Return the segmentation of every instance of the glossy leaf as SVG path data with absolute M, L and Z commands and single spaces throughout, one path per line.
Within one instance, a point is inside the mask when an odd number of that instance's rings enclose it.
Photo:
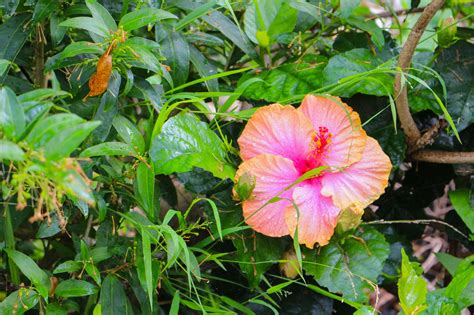
M 131 12 L 122 17 L 119 24 L 119 27 L 123 27 L 124 30 L 128 32 L 142 27 L 151 24 L 155 23 L 164 19 L 178 19 L 175 15 L 163 10 L 152 8 L 148 8 L 146 9 L 142 9 Z
M 417 314 L 427 308 L 426 302 L 427 288 L 427 282 L 420 276 L 421 270 L 417 263 L 410 262 L 403 248 L 402 251 L 402 257 L 401 276 L 398 281 L 398 292 L 400 300 L 400 304 L 403 310 L 407 314 Z
M 135 125 L 126 118 L 120 115 L 118 115 L 114 118 L 113 125 L 122 140 L 134 149 L 137 153 L 143 153 L 145 149 L 145 144 L 144 139 L 142 135 L 139 130 L 135 126 Z
M 114 33 L 117 29 L 117 25 L 115 21 L 108 11 L 99 3 L 95 0 L 86 0 L 86 4 L 95 20 L 100 22 L 105 28 Z
M 178 86 L 185 83 L 188 77 L 190 61 L 190 52 L 188 43 L 182 33 L 166 29 L 168 28 L 161 28 L 155 32 L 157 37 L 160 36 L 160 43 L 161 47 L 160 49 L 164 57 L 166 57 L 165 63 L 171 68 L 171 75 L 173 79 L 174 86 Z
M 312 275 L 319 284 L 328 288 L 331 292 L 338 293 L 342 293 L 344 298 L 359 302 L 367 302 L 373 287 L 368 281 L 377 283 L 377 277 L 381 274 L 384 263 L 390 252 L 389 244 L 385 240 L 384 235 L 372 228 L 365 227 L 356 232 L 354 238 L 350 237 L 346 238 L 343 243 L 338 243 L 338 241 L 333 239 L 329 244 L 319 249 L 309 251 L 306 248 L 302 253 L 306 256 L 303 262 L 303 268 L 308 274 Z
M 108 36 L 108 32 L 104 25 L 98 24 L 94 18 L 88 17 L 75 17 L 64 21 L 59 24 L 59 26 L 66 27 L 76 28 L 86 30 L 94 34 L 98 35 L 102 37 L 106 37 Z
M 80 156 L 83 157 L 107 156 L 113 156 L 117 155 L 124 156 L 134 156 L 138 153 L 128 144 L 120 142 L 106 142 L 93 146 L 89 147 L 82 152 L 81 152 Z
M 94 285 L 86 281 L 73 279 L 67 279 L 69 280 L 61 281 L 57 286 L 55 291 L 55 295 L 59 297 L 65 297 L 63 298 L 74 297 L 87 296 L 98 292 L 98 288 Z
M 338 91 L 339 95 L 349 97 L 357 93 L 360 93 L 379 96 L 385 96 L 391 91 L 393 84 L 393 77 L 388 74 L 380 74 L 370 75 L 379 82 L 362 78 L 362 74 L 375 69 L 382 64 L 382 60 L 380 59 L 367 49 L 357 48 L 352 50 L 336 55 L 329 59 L 329 61 L 324 71 L 325 85 L 334 84 L 340 82 L 341 79 L 354 75 L 359 77 L 355 83 Z
M 323 57 L 318 57 L 311 62 L 296 64 L 286 64 L 271 70 L 265 70 L 257 75 L 253 74 L 248 74 L 240 78 L 239 85 L 244 85 L 247 79 L 260 78 L 264 82 L 255 82 L 245 89 L 242 95 L 255 100 L 263 99 L 269 102 L 276 102 L 283 101 L 297 94 L 306 94 L 321 87 L 323 83 L 323 71 L 327 60 Z
M 56 0 L 38 0 L 35 6 L 34 12 L 33 13 L 32 22 L 33 24 L 40 23 L 48 17 L 53 13 L 58 10 L 60 5 L 60 1 Z
M 226 154 L 223 143 L 215 133 L 209 129 L 206 123 L 202 122 L 195 115 L 182 113 L 169 119 L 163 126 L 160 134 L 154 139 L 151 147 L 150 154 L 152 160 L 157 174 L 170 174 L 174 172 L 184 172 L 189 171 L 194 167 L 199 167 L 211 172 L 215 176 L 221 178 L 233 178 L 234 168 L 226 162 Z
M 60 54 L 61 58 L 68 58 L 73 57 L 80 54 L 101 54 L 104 52 L 103 51 L 97 44 L 85 41 L 80 41 L 72 43 L 65 48 Z
M 153 167 L 149 166 L 142 162 L 138 165 L 136 178 L 139 196 L 143 207 L 143 210 L 147 213 L 149 218 L 153 220 L 155 207 L 154 208 L 155 198 L 155 180 Z
M 20 270 L 31 282 L 35 286 L 39 293 L 42 297 L 47 298 L 50 287 L 50 281 L 48 275 L 41 269 L 38 266 L 33 259 L 22 253 L 18 251 L 10 249 L 6 249 L 6 254 L 7 252 L 9 258 L 17 265 Z
M 77 261 L 68 260 L 70 261 L 66 261 L 60 264 L 54 269 L 53 274 L 63 273 L 67 272 L 70 273 L 81 270 L 83 266 L 83 264 Z

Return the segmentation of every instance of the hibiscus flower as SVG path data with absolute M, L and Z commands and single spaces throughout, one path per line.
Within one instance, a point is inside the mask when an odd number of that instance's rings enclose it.
M 274 104 L 259 108 L 249 120 L 238 141 L 243 162 L 239 167 L 235 178 L 236 182 L 244 174 L 255 179 L 255 187 L 250 197 L 242 202 L 243 212 L 246 223 L 256 231 L 268 236 L 277 237 L 288 235 L 294 236 L 298 231 L 298 241 L 312 249 L 316 243 L 322 246 L 328 243 L 342 214 L 349 212 L 361 215 L 365 207 L 381 196 L 388 183 L 388 178 L 392 167 L 389 159 L 375 139 L 367 136 L 361 125 L 360 116 L 338 98 L 307 95 L 299 108 Z M 315 169 L 323 170 L 315 176 L 302 176 Z

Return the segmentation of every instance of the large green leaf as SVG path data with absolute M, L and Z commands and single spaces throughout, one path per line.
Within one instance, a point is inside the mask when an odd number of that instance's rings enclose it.
M 264 32 L 268 37 L 271 43 L 275 42 L 278 35 L 291 32 L 295 27 L 297 20 L 297 10 L 289 5 L 286 1 L 278 0 L 259 0 L 251 3 L 247 8 L 244 17 L 244 27 L 246 35 L 255 43 L 259 44 L 257 32 Z M 255 4 L 258 4 L 259 12 L 258 12 Z
M 393 77 L 387 73 L 371 74 L 369 79 L 365 78 L 367 72 L 375 69 L 384 62 L 367 49 L 357 48 L 352 50 L 333 56 L 324 70 L 325 85 L 337 84 L 342 79 L 350 76 L 354 76 L 355 81 L 349 85 L 341 87 L 342 88 L 336 92 L 341 96 L 349 97 L 357 93 L 360 93 L 379 96 L 386 96 L 392 91 L 393 81 Z
M 218 11 L 215 11 L 207 15 L 202 16 L 203 20 L 214 27 L 227 37 L 230 41 L 238 47 L 253 59 L 257 61 L 258 57 L 255 49 L 245 34 L 243 34 L 239 28 L 228 18 L 225 15 Z
M 22 107 L 18 101 L 16 96 L 14 92 L 8 87 L 0 87 L 0 128 L 9 139 L 18 139 L 24 131 L 25 127 L 25 117 L 24 112 Z
M 256 287 L 262 279 L 263 274 L 277 262 L 282 256 L 285 246 L 281 239 L 268 237 L 261 234 L 249 231 L 245 231 L 244 233 L 238 235 L 232 239 L 232 241 L 237 250 L 236 255 L 236 260 L 240 262 L 239 267 L 246 276 L 251 286 Z
M 305 249 L 303 252 L 305 256 L 303 263 L 303 267 L 306 272 L 314 277 L 319 284 L 328 288 L 331 292 L 338 293 L 342 293 L 344 298 L 359 302 L 367 302 L 370 294 L 374 288 L 368 281 L 377 284 L 377 277 L 381 274 L 384 263 L 390 252 L 390 248 L 383 235 L 373 228 L 367 227 L 363 227 L 356 232 L 354 237 L 348 237 L 342 242 L 333 239 L 330 243 L 320 249 L 312 250 Z
M 39 293 L 42 297 L 47 298 L 50 287 L 50 280 L 47 274 L 41 269 L 38 266 L 31 258 L 24 254 L 18 251 L 10 249 L 5 249 L 9 257 L 18 267 L 21 271 L 31 282 L 35 286 Z
M 27 136 L 25 140 L 34 148 L 38 148 L 42 147 L 58 134 L 66 130 L 67 128 L 76 126 L 84 121 L 83 119 L 78 116 L 74 114 L 65 113 L 61 113 L 50 116 L 38 122 L 35 126 L 30 132 Z
M 100 292 L 100 302 L 102 310 L 102 315 L 123 315 L 134 314 L 124 289 L 121 283 L 117 277 L 110 273 L 104 280 Z
M 59 26 L 66 27 L 76 28 L 86 30 L 94 34 L 98 35 L 102 37 L 107 37 L 109 34 L 107 29 L 104 25 L 96 23 L 96 19 L 89 17 L 75 17 L 64 21 L 59 24 Z
M 156 30 L 156 37 L 160 39 L 161 52 L 166 59 L 165 63 L 171 68 L 171 75 L 173 79 L 174 86 L 178 86 L 186 83 L 189 73 L 190 55 L 189 46 L 185 38 L 181 32 L 174 31 L 164 27 Z
M 73 127 L 63 130 L 63 132 L 57 134 L 49 141 L 44 145 L 45 153 L 45 157 L 52 160 L 57 160 L 62 158 L 67 157 L 75 150 L 79 147 L 79 146 L 89 135 L 101 122 L 95 121 L 85 122 Z
M 239 85 L 243 85 L 248 80 L 254 78 L 260 78 L 264 82 L 255 82 L 245 89 L 242 96 L 256 100 L 264 99 L 269 102 L 276 102 L 283 101 L 290 98 L 295 95 L 302 94 L 306 94 L 322 86 L 323 80 L 323 69 L 327 62 L 325 57 L 316 57 L 308 62 L 293 64 L 285 64 L 277 68 L 269 70 L 265 70 L 256 75 L 254 73 L 245 75 L 239 80 Z
M 405 314 L 417 314 L 427 308 L 426 302 L 427 288 L 427 283 L 420 275 L 422 270 L 418 263 L 414 263 L 410 262 L 403 248 L 402 251 L 402 257 L 401 276 L 398 281 L 398 292 L 400 300 L 400 304 Z
M 28 22 L 29 22 L 31 15 L 27 14 L 20 14 L 10 18 L 0 26 L 0 42 L 2 43 L 0 46 L 0 59 L 10 60 L 8 61 L 14 62 L 18 54 L 22 48 L 26 41 L 33 27 L 25 27 Z M 0 83 L 4 83 L 6 76 L 6 72 L 2 77 L 0 74 Z
M 206 77 L 217 73 L 218 71 L 217 67 L 213 64 L 196 48 L 192 46 L 189 46 L 190 52 L 190 60 L 194 66 L 201 77 Z M 209 91 L 218 91 L 219 87 L 217 79 L 212 79 L 210 80 L 206 80 L 205 83 Z
M 169 119 L 163 126 L 160 134 L 154 138 L 151 146 L 150 155 L 154 165 L 156 174 L 170 174 L 174 172 L 186 172 L 192 170 L 193 167 L 199 167 L 211 172 L 215 176 L 221 178 L 232 178 L 234 173 L 233 167 L 226 162 L 226 152 L 223 144 L 219 137 L 208 127 L 206 123 L 199 120 L 195 115 L 183 113 Z
M 74 42 L 67 46 L 60 54 L 61 58 L 68 58 L 73 57 L 80 54 L 102 54 L 103 50 L 96 44 L 90 42 L 84 41 L 77 41 L 79 42 Z
M 106 8 L 105 8 L 99 3 L 95 0 L 86 0 L 86 4 L 89 9 L 90 10 L 93 17 L 96 21 L 100 21 L 104 28 L 108 29 L 109 31 L 114 32 L 117 30 L 117 24 L 116 24 L 114 19 L 107 10 Z
M 145 8 L 147 9 L 142 9 L 131 12 L 122 17 L 119 23 L 119 27 L 123 27 L 124 30 L 128 32 L 142 27 L 147 25 L 152 24 L 164 19 L 177 19 L 176 16 L 166 11 L 154 8 Z
M 59 283 L 55 290 L 55 295 L 59 297 L 74 297 L 87 296 L 98 292 L 98 288 L 93 284 L 86 281 L 73 279 L 69 279 Z

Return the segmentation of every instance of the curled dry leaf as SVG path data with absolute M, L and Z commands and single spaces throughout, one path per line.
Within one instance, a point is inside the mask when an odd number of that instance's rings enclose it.
M 90 96 L 95 96 L 100 95 L 107 90 L 108 84 L 112 71 L 112 66 L 113 66 L 111 53 L 115 46 L 117 42 L 112 42 L 105 53 L 99 58 L 97 65 L 96 72 L 90 77 L 89 84 L 90 92 L 86 95 L 85 99 Z

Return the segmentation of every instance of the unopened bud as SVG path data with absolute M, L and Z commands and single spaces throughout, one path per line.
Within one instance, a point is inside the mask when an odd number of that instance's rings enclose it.
M 239 177 L 234 189 L 235 194 L 238 199 L 239 200 L 243 201 L 251 198 L 253 190 L 254 190 L 256 184 L 256 180 L 255 176 L 251 175 L 250 173 L 246 172 Z

